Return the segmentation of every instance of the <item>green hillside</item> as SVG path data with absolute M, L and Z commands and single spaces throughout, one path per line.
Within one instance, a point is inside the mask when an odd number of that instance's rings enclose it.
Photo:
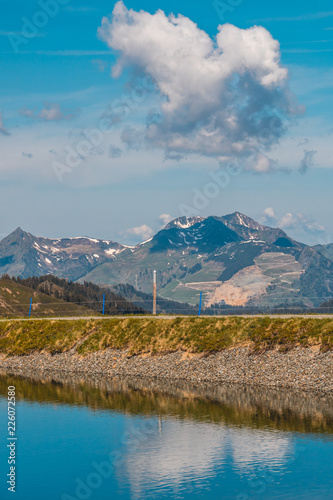
M 139 306 L 133 304 L 131 300 L 110 290 L 90 282 L 78 283 L 49 275 L 37 277 L 35 276 L 23 279 L 19 278 L 12 278 L 13 281 L 58 299 L 75 304 L 83 306 L 99 313 L 102 312 L 103 304 L 103 296 L 104 298 L 104 310 L 106 315 L 129 314 L 145 314 L 144 304 Z
M 90 309 L 52 297 L 37 290 L 35 290 L 9 279 L 2 279 L 0 281 L 0 317 L 5 318 L 28 317 L 30 304 L 30 300 L 32 297 L 32 310 L 31 317 L 56 316 L 82 316 L 96 314 L 96 312 Z

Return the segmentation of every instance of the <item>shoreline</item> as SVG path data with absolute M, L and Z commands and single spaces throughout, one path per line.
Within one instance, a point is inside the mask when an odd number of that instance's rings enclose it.
M 276 389 L 284 389 L 308 393 L 318 396 L 333 396 L 333 351 L 321 352 L 318 347 L 295 347 L 285 352 L 274 349 L 261 353 L 253 353 L 249 347 L 237 346 L 214 353 L 191 354 L 183 351 L 161 354 L 146 354 L 132 355 L 128 349 L 106 349 L 83 356 L 78 354 L 75 349 L 60 354 L 38 353 L 21 356 L 6 356 L 0 353 L 0 369 L 8 373 L 18 373 L 24 377 L 36 371 L 42 374 L 62 373 L 71 375 L 80 374 L 90 377 L 102 376 L 108 379 L 114 378 L 131 377 L 141 379 L 152 379 L 164 381 L 184 381 L 194 383 L 205 383 L 215 386 L 226 384 L 235 384 L 243 386 Z

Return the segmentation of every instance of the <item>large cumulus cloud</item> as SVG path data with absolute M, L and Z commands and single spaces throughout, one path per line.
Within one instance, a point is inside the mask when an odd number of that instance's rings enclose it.
M 151 75 L 161 96 L 160 110 L 148 113 L 144 136 L 144 143 L 164 149 L 167 154 L 196 154 L 213 157 L 221 161 L 251 158 L 254 170 L 258 170 L 255 158 L 262 159 L 263 151 L 267 151 L 273 143 L 277 142 L 286 129 L 290 115 L 296 112 L 288 86 L 288 71 L 281 65 L 279 44 L 265 28 L 257 26 L 244 30 L 229 24 L 220 25 L 214 40 L 189 19 L 183 16 L 166 15 L 160 10 L 153 14 L 143 11 L 128 10 L 122 1 L 116 3 L 111 17 L 103 19 L 99 35 L 119 56 L 112 75 L 117 78 L 127 66 Z

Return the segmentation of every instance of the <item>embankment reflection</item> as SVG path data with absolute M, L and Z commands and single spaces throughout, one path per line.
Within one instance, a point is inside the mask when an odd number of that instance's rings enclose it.
M 176 418 L 257 429 L 270 429 L 295 432 L 312 433 L 333 433 L 333 402 L 331 398 L 325 398 L 304 393 L 298 394 L 291 391 L 277 390 L 229 385 L 195 384 L 183 381 L 175 382 L 147 379 L 106 379 L 102 377 L 91 378 L 80 375 L 67 375 L 60 373 L 19 373 L 7 373 L 0 371 L 0 395 L 6 395 L 8 385 L 15 385 L 17 389 L 17 397 L 25 400 L 43 403 L 84 406 L 94 410 L 104 410 L 117 411 L 134 415 L 154 415 L 166 418 L 171 416 Z

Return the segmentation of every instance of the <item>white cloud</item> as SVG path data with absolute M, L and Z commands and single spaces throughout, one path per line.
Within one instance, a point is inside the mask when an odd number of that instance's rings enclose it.
M 154 229 L 149 226 L 145 224 L 127 229 L 123 234 L 138 237 L 143 241 L 148 240 L 153 237 L 155 233 L 162 229 L 173 219 L 171 215 L 166 213 L 162 213 L 158 218 L 161 222 L 160 226 Z
M 247 158 L 256 154 L 259 147 L 263 148 L 260 132 L 269 127 L 273 116 L 276 122 L 264 147 L 270 147 L 285 131 L 284 117 L 297 112 L 293 107 L 291 94 L 288 90 L 288 72 L 281 66 L 279 44 L 265 28 L 256 26 L 245 30 L 226 24 L 218 27 L 216 42 L 189 19 L 183 16 L 166 15 L 160 10 L 153 14 L 143 11 L 128 10 L 122 2 L 117 2 L 110 19 L 104 18 L 98 34 L 111 48 L 119 53 L 119 58 L 113 69 L 113 76 L 118 77 L 126 66 L 138 69 L 152 77 L 161 96 L 160 111 L 153 113 L 153 121 L 148 116 L 144 137 L 146 144 L 163 149 L 167 155 L 171 153 L 185 155 L 190 153 L 228 160 L 235 157 Z M 255 171 L 268 171 L 271 167 L 268 159 L 259 158 Z
M 278 223 L 279 227 L 286 230 L 291 229 L 302 229 L 311 233 L 321 233 L 325 231 L 325 227 L 315 221 L 300 213 L 295 214 L 288 212 L 282 217 Z
M 287 212 L 281 216 L 277 216 L 273 208 L 268 206 L 263 212 L 263 216 L 261 218 L 261 222 L 264 224 L 275 227 L 279 227 L 288 233 L 291 232 L 299 238 L 304 239 L 311 240 L 312 243 L 317 243 L 326 237 L 326 228 L 317 222 L 310 216 L 300 213 Z
M 141 240 L 146 240 L 152 237 L 154 233 L 153 229 L 148 226 L 144 223 L 143 225 L 127 229 L 126 233 L 130 235 L 138 236 L 143 239 Z
M 278 224 L 281 228 L 290 229 L 298 228 L 297 227 L 297 223 L 301 217 L 301 214 L 298 214 L 298 216 L 296 216 L 290 212 L 289 212 L 284 215 L 283 216 Z
M 277 227 L 278 223 L 278 220 L 274 210 L 273 207 L 267 207 L 267 208 L 263 210 L 261 219 L 260 220 L 261 223 L 270 227 Z
M 253 166 L 253 171 L 257 172 L 258 173 L 267 173 L 273 170 L 276 162 L 269 158 L 265 155 L 261 153 L 258 153 L 255 158 L 255 160 Z
M 264 215 L 272 218 L 275 218 L 275 213 L 273 208 L 271 207 L 267 207 L 263 212 Z
M 6 127 L 5 128 L 3 121 L 2 114 L 0 111 L 0 134 L 8 136 L 9 134 L 10 136 L 10 133 Z
M 162 222 L 163 226 L 166 226 L 173 218 L 170 214 L 166 214 L 164 213 L 160 215 L 159 218 Z
M 125 234 L 134 236 L 139 237 L 143 240 L 147 240 L 154 236 L 155 233 L 162 229 L 173 219 L 171 215 L 166 213 L 162 213 L 158 218 L 161 222 L 161 226 L 159 227 L 155 230 L 147 225 L 145 224 L 136 227 L 130 228 L 125 231 Z

